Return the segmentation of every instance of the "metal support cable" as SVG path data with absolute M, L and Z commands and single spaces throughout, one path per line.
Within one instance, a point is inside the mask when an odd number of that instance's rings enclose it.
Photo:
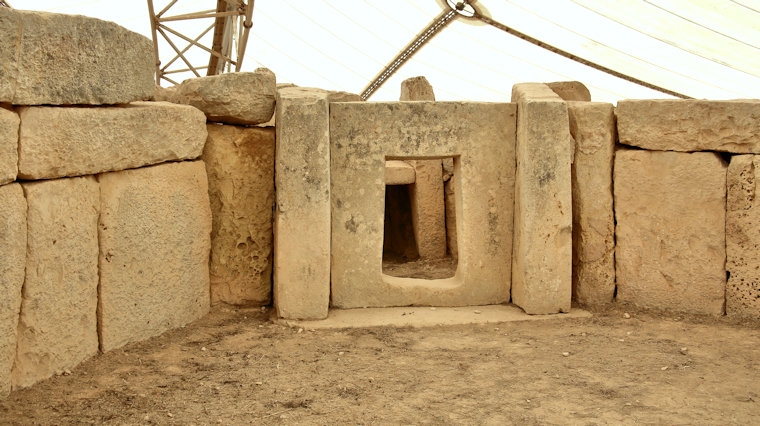
M 449 10 L 443 12 L 409 44 L 377 75 L 363 91 L 360 96 L 362 100 L 366 100 L 389 78 L 407 61 L 425 44 L 452 21 L 458 14 L 453 10 Z
M 520 38 L 532 44 L 569 59 L 595 69 L 641 86 L 670 95 L 676 97 L 686 99 L 691 99 L 691 97 L 681 93 L 673 91 L 622 73 L 583 58 L 549 44 L 541 41 L 495 20 L 480 13 L 476 9 L 474 18 L 516 37 Z

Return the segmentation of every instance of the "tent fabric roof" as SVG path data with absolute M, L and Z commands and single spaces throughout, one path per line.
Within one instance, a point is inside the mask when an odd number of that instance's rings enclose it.
M 760 98 L 760 0 L 478 0 L 476 6 L 486 11 L 495 21 L 584 59 L 635 78 L 695 98 L 718 99 Z M 280 82 L 358 93 L 411 41 L 447 7 L 443 0 L 258 0 L 254 3 L 253 24 L 243 65 L 244 70 L 264 66 L 274 71 Z M 628 98 L 667 98 L 671 96 L 642 87 L 558 55 L 487 25 L 475 25 L 472 20 L 456 19 L 419 50 L 419 51 L 368 100 L 398 100 L 401 80 L 422 74 L 432 83 L 438 100 L 510 101 L 513 83 L 579 80 L 591 90 L 593 100 L 612 102 Z M 93 5 L 112 1 L 89 1 L 85 12 L 71 10 L 82 1 L 40 0 L 38 4 L 50 3 L 49 10 L 64 13 L 79 13 L 109 19 L 150 36 L 146 5 L 136 6 L 138 10 L 113 16 L 98 15 Z M 189 10 L 212 9 L 217 3 L 212 0 L 178 0 Z M 140 13 L 144 20 L 138 23 Z

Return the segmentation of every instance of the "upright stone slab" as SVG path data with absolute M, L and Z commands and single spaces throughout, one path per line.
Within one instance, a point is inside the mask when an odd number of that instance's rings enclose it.
M 0 256 L 0 398 L 7 395 L 11 388 L 11 373 L 16 351 L 17 329 L 21 305 L 22 287 L 24 279 L 26 262 L 27 232 L 26 214 L 27 208 L 26 202 L 21 185 L 17 183 L 13 183 L 6 185 L 0 186 L 0 247 L 2 247 L 2 256 Z
M 19 177 L 25 179 L 42 179 L 93 174 L 109 171 L 116 171 L 170 161 L 196 159 L 201 155 L 207 134 L 205 115 L 194 107 L 156 102 L 136 102 L 132 104 L 115 107 L 80 108 L 72 107 L 28 107 L 20 109 L 21 122 L 19 148 Z
M 12 387 L 17 388 L 29 386 L 58 372 L 72 368 L 98 352 L 97 318 L 98 256 L 97 224 L 99 209 L 99 188 L 94 176 L 23 183 L 28 206 L 27 217 L 28 236 L 26 262 L 26 272 L 18 331 L 17 353 L 12 374 Z
M 614 171 L 614 187 L 616 227 L 616 258 L 617 300 L 649 308 L 705 314 L 719 314 L 723 313 L 726 282 L 725 260 L 726 256 L 725 221 L 726 197 L 726 165 L 718 154 L 706 152 L 690 153 L 621 150 L 616 153 Z
M 441 159 L 434 159 L 430 160 L 409 160 L 415 169 L 416 180 L 410 191 L 413 229 L 419 255 L 423 259 L 436 259 L 445 257 L 447 253 L 446 230 L 446 219 L 445 214 L 443 173 Z M 421 76 L 408 79 L 402 81 L 400 101 L 436 101 L 433 89 L 425 77 Z
M 417 77 L 413 77 L 402 81 L 401 87 L 401 91 L 399 100 L 404 101 L 435 101 L 435 95 L 432 86 L 424 76 L 419 76 Z
M 274 301 L 279 317 L 291 319 L 322 319 L 327 317 L 330 297 L 330 156 L 328 91 L 290 87 L 278 90 L 276 106 L 276 141 L 275 173 L 276 188 L 274 274 Z
M 208 175 L 212 217 L 210 276 L 212 303 L 221 302 L 238 305 L 265 305 L 271 302 L 273 237 L 274 172 L 275 128 L 242 127 L 229 125 L 208 124 L 209 136 L 202 156 Z
M 0 107 L 0 185 L 2 185 L 16 180 L 18 169 L 18 140 L 20 120 L 16 113 Z
M 100 251 L 99 259 L 100 271 L 99 326 L 101 351 L 106 351 L 120 347 L 129 342 L 143 340 L 198 319 L 208 312 L 210 302 L 209 289 L 209 263 L 211 220 L 206 171 L 202 161 L 169 163 L 149 167 L 99 175 L 102 203 L 99 225 Z
M 458 306 L 505 303 L 509 300 L 511 239 L 514 174 L 515 105 L 503 103 L 449 102 L 332 103 L 330 110 L 332 209 L 332 305 L 341 308 L 423 305 L 436 306 Z M 384 173 L 387 159 L 427 158 L 455 157 L 455 175 L 457 180 L 457 224 L 460 252 L 455 277 L 443 279 L 419 279 L 388 276 L 382 273 L 385 191 Z M 320 196 L 323 192 L 310 188 L 309 197 Z
M 571 167 L 574 145 L 569 129 L 569 121 L 566 103 L 544 84 L 527 83 L 513 86 L 512 99 L 518 106 L 517 130 L 514 240 L 512 260 L 512 302 L 529 314 L 549 314 L 569 311 L 571 306 L 572 280 L 572 230 Z
M 760 317 L 760 198 L 757 185 L 760 169 L 760 156 L 750 155 L 732 156 L 728 169 L 727 177 L 726 256 L 727 254 L 726 268 L 729 273 L 726 291 L 726 313 L 733 316 Z
M 711 101 L 705 100 L 622 100 L 618 102 L 616 111 L 620 143 L 651 150 L 693 152 L 700 151 L 721 151 L 735 153 L 760 153 L 760 100 Z
M 209 121 L 231 124 L 252 125 L 264 123 L 270 120 L 274 112 L 276 87 L 275 75 L 269 70 L 262 67 L 252 72 L 237 72 L 190 79 L 186 80 L 179 85 L 173 93 L 169 95 L 173 102 L 195 106 L 205 113 Z
M 0 75 L 0 101 L 20 105 L 120 104 L 150 99 L 154 90 L 155 57 L 152 42 L 144 36 L 127 30 L 114 23 L 88 17 L 16 10 L 7 8 L 0 8 Z
M 573 239 L 573 293 L 575 300 L 584 305 L 593 306 L 613 302 L 615 288 L 615 277 L 614 254 L 615 248 L 612 180 L 612 170 L 616 137 L 614 110 L 613 105 L 604 103 L 568 102 L 568 108 L 570 123 L 570 131 L 575 141 L 574 161 L 572 167 Z

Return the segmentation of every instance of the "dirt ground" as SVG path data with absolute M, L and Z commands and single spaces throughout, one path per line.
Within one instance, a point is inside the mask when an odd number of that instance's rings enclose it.
M 591 425 L 614 424 L 758 424 L 760 420 L 760 323 L 723 318 L 662 316 L 621 307 L 595 313 L 591 318 L 512 322 L 486 325 L 326 330 L 289 328 L 269 321 L 270 312 L 255 308 L 241 309 L 223 306 L 214 308 L 209 316 L 180 330 L 92 358 L 69 373 L 13 393 L 0 404 L 0 423 L 26 425 L 107 424 L 198 424 L 320 424 L 493 424 L 572 424 Z

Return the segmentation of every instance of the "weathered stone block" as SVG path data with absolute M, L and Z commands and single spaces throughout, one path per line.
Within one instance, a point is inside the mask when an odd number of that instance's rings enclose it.
M 613 302 L 615 287 L 614 253 L 615 249 L 612 179 L 612 170 L 616 137 L 614 105 L 603 103 L 569 102 L 568 107 L 570 122 L 570 131 L 575 141 L 574 161 L 572 167 L 573 239 L 573 293 L 576 300 L 581 304 L 593 306 Z
M 760 157 L 753 155 L 732 156 L 728 169 L 727 178 L 726 253 L 727 257 L 726 268 L 729 274 L 726 290 L 726 311 L 728 315 L 752 317 L 760 317 L 760 198 L 757 193 L 758 172 L 760 171 Z
M 434 91 L 427 79 L 423 76 L 418 76 L 402 81 L 400 99 L 402 101 L 435 101 Z
M 97 318 L 96 314 L 98 294 L 98 244 L 97 225 L 99 209 L 99 188 L 94 176 L 26 183 L 22 184 L 28 204 L 27 218 L 28 234 L 26 260 L 26 271 L 18 330 L 17 352 L 12 375 L 12 387 L 17 388 L 26 387 L 65 369 L 70 369 L 98 352 Z
M 2 256 L 0 256 L 0 398 L 7 395 L 11 388 L 11 373 L 16 351 L 17 330 L 22 297 L 22 287 L 24 279 L 26 262 L 27 230 L 26 216 L 27 206 L 21 185 L 17 183 L 0 186 L 0 247 L 2 247 Z
M 0 107 L 0 185 L 16 180 L 18 169 L 18 140 L 20 120 L 16 113 Z
M 566 101 L 576 101 L 591 102 L 591 96 L 589 90 L 583 83 L 576 81 L 563 81 L 561 82 L 555 82 L 547 83 L 547 86 L 561 98 Z
M 570 311 L 572 288 L 572 230 L 571 167 L 574 145 L 569 129 L 569 121 L 566 103 L 544 84 L 527 83 L 513 86 L 512 100 L 518 103 L 517 129 L 514 242 L 512 260 L 512 301 L 529 314 L 547 314 Z
M 414 167 L 409 162 L 396 160 L 386 160 L 385 175 L 385 185 L 406 185 L 414 183 L 416 178 Z
M 210 302 L 209 291 L 209 263 L 211 220 L 206 170 L 202 161 L 163 164 L 155 166 L 99 175 L 102 205 L 99 223 L 100 251 L 99 259 L 100 275 L 99 326 L 101 350 L 106 351 L 119 347 L 129 342 L 145 339 L 196 320 L 208 312 Z
M 760 153 L 760 100 L 713 101 L 701 100 L 622 100 L 618 102 L 616 110 L 620 143 L 651 150 L 692 152 L 697 151 L 721 151 L 735 153 Z
M 276 116 L 276 189 L 274 275 L 274 301 L 279 317 L 291 319 L 322 319 L 327 317 L 330 297 L 330 231 L 331 227 L 330 202 L 330 179 L 329 94 L 322 90 L 291 87 L 278 90 Z
M 0 101 L 20 105 L 118 104 L 150 99 L 154 89 L 155 60 L 152 42 L 144 36 L 127 30 L 114 23 L 88 17 L 16 10 L 3 7 L 0 11 L 0 40 L 4 40 L 0 48 Z
M 125 106 L 92 108 L 30 107 L 20 108 L 19 177 L 25 179 L 42 179 L 93 174 L 139 167 L 169 161 L 195 159 L 201 155 L 207 134 L 204 115 L 198 110 L 189 106 L 152 102 L 136 102 Z
M 509 300 L 511 241 L 514 169 L 515 104 L 410 102 L 365 103 L 333 103 L 330 108 L 332 207 L 332 305 L 341 308 L 423 305 L 454 306 L 503 303 Z M 431 280 L 393 277 L 382 274 L 382 257 L 384 233 L 385 171 L 386 158 L 397 159 L 454 157 L 457 194 L 457 226 L 460 250 L 457 272 L 453 278 Z M 323 195 L 323 191 L 310 188 L 309 196 Z
M 726 165 L 716 153 L 689 153 L 618 150 L 615 157 L 614 186 L 616 229 L 616 261 L 617 299 L 644 307 L 705 314 L 719 314 L 723 312 L 726 282 L 725 261 L 726 257 L 725 220 L 726 198 Z
M 210 275 L 212 303 L 247 304 L 265 305 L 271 302 L 273 237 L 274 169 L 275 128 L 250 128 L 227 125 L 208 124 L 209 136 L 202 156 L 208 175 L 212 217 Z
M 189 79 L 182 82 L 170 96 L 174 102 L 193 106 L 204 112 L 209 121 L 233 124 L 252 125 L 266 123 L 272 117 L 275 105 L 276 81 L 275 75 L 269 70 L 262 67 L 252 72 L 239 72 Z

